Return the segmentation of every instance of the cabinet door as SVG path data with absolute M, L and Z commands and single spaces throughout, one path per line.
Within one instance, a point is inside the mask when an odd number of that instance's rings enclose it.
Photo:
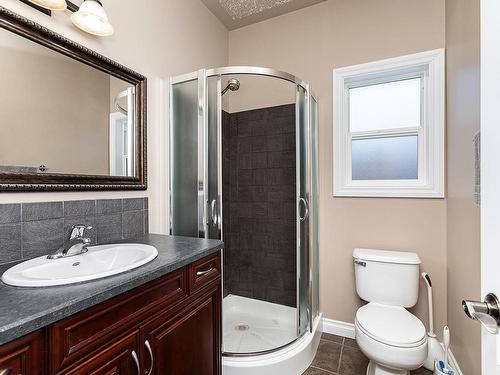
M 45 367 L 43 363 L 43 357 L 44 353 L 43 348 L 43 336 L 41 331 L 40 331 L 19 339 L 0 347 L 0 374 L 4 371 L 10 375 L 36 375 L 45 374 Z
M 192 296 L 192 302 L 180 309 L 160 315 L 142 328 L 142 337 L 144 341 L 144 366 L 148 375 L 153 364 L 151 374 L 160 375 L 221 375 L 221 347 L 220 343 L 221 329 L 220 325 L 221 319 L 221 300 L 220 279 L 210 286 Z
M 106 348 L 77 367 L 71 370 L 61 372 L 67 375 L 140 375 L 140 371 L 138 346 L 139 332 L 135 331 L 113 342 Z

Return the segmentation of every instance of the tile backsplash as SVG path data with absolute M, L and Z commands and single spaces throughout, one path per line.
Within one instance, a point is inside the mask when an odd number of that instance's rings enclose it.
M 110 242 L 118 240 L 132 238 L 148 233 L 148 198 L 131 198 L 125 199 L 87 200 L 13 204 L 0 204 L 0 264 L 27 259 L 50 253 L 58 249 L 70 235 L 72 225 L 85 224 L 94 227 L 87 232 L 93 244 Z

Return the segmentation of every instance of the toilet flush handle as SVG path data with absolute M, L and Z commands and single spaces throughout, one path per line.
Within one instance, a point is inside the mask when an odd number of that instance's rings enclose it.
M 360 267 L 365 267 L 367 266 L 366 262 L 355 260 L 354 259 L 354 263 L 357 265 L 362 266 Z

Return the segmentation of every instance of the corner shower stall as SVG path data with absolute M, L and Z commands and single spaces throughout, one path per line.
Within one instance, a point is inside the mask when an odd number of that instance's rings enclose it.
M 251 67 L 223 67 L 195 72 L 172 78 L 170 88 L 170 231 L 172 235 L 191 236 L 223 240 L 223 321 L 222 344 L 224 375 L 261 374 L 301 374 L 309 365 L 318 344 L 319 304 L 318 236 L 318 100 L 307 83 L 290 74 L 267 68 Z

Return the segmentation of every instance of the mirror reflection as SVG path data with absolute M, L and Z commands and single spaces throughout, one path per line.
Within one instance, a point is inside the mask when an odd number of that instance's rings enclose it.
M 0 173 L 76 174 L 80 175 L 135 176 L 135 110 L 134 85 L 52 50 L 4 29 L 0 29 L 0 68 L 4 88 L 0 93 Z

